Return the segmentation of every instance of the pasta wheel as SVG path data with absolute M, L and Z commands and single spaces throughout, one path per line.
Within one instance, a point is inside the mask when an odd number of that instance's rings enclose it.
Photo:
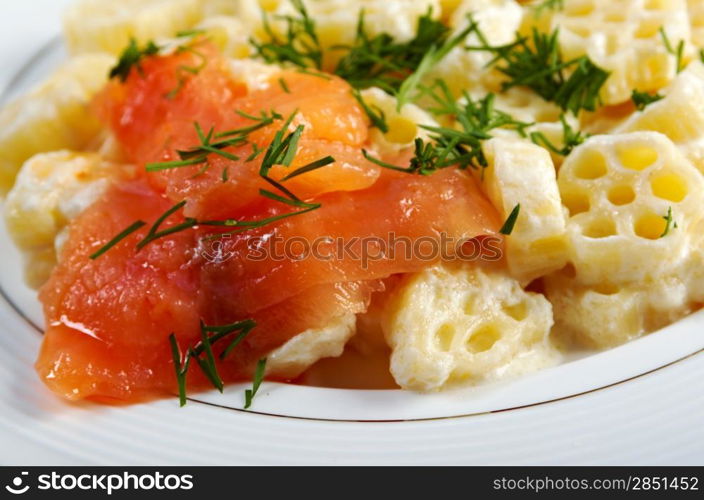
M 679 74 L 669 87 L 663 91 L 664 99 L 648 105 L 643 111 L 634 113 L 618 130 L 624 132 L 647 130 L 659 132 L 668 136 L 674 143 L 678 145 L 699 170 L 704 173 L 704 64 L 695 60 L 683 72 Z
M 380 154 L 392 153 L 413 145 L 414 140 L 418 137 L 428 139 L 428 132 L 420 126 L 439 126 L 430 114 L 413 104 L 405 104 L 399 113 L 396 99 L 378 88 L 370 88 L 360 92 L 366 105 L 383 112 L 389 131 L 385 133 L 376 128 L 371 129 L 371 140 Z
M 616 346 L 670 324 L 690 313 L 696 305 L 685 281 L 678 277 L 666 277 L 655 282 L 634 284 L 621 287 L 606 285 L 584 286 L 578 284 L 564 273 L 558 273 L 544 279 L 546 295 L 552 304 L 555 318 L 554 336 L 559 341 L 569 345 L 575 344 L 586 347 L 602 349 Z
M 485 270 L 469 265 L 451 267 L 433 267 L 416 274 L 408 275 L 400 286 L 396 288 L 384 314 L 382 325 L 388 342 L 392 349 L 390 369 L 395 380 L 402 388 L 425 391 L 437 390 L 451 382 L 495 379 L 541 368 L 557 361 L 557 355 L 551 346 L 548 336 L 553 323 L 551 305 L 542 295 L 523 291 L 518 283 L 503 273 Z
M 512 233 L 506 237 L 506 261 L 511 275 L 523 283 L 562 268 L 567 260 L 566 220 L 557 184 L 555 169 L 549 155 L 545 149 L 530 143 L 502 138 L 495 138 L 485 142 L 484 149 L 489 165 L 483 172 L 482 188 L 503 217 L 507 218 L 517 204 L 521 205 L 520 213 Z
M 347 342 L 355 333 L 356 318 L 354 313 L 348 313 L 331 322 L 331 324 L 321 329 L 309 329 L 297 335 L 267 356 L 267 374 L 289 379 L 297 377 L 312 365 L 321 359 L 331 357 L 339 357 L 342 353 Z
M 564 0 L 564 8 L 553 12 L 549 30 L 559 29 L 559 41 L 566 61 L 586 54 L 595 64 L 612 73 L 602 89 L 601 96 L 605 104 L 610 105 L 628 101 L 633 88 L 642 91 L 655 91 L 667 85 L 676 74 L 676 57 L 667 51 L 660 29 L 664 30 L 673 48 L 681 41 L 685 42 L 684 56 L 687 61 L 691 56 L 689 17 L 685 0 L 623 0 L 616 2 L 609 0 Z
M 98 135 L 101 129 L 99 122 L 89 112 L 88 103 L 107 80 L 109 69 L 115 62 L 113 57 L 105 54 L 87 54 L 71 60 L 56 72 L 44 83 L 26 95 L 0 111 L 0 194 L 6 193 L 14 181 L 15 175 L 24 162 L 37 153 L 62 149 L 82 149 Z
M 573 151 L 560 169 L 558 183 L 562 199 L 570 214 L 567 226 L 570 245 L 570 259 L 576 269 L 578 282 L 585 285 L 606 284 L 622 284 L 651 281 L 669 274 L 687 259 L 694 228 L 701 222 L 704 202 L 704 179 L 666 136 L 655 132 L 637 132 L 629 134 L 594 136 Z M 670 211 L 677 228 L 669 227 L 666 217 Z
M 104 161 L 97 153 L 78 153 L 70 151 L 58 151 L 36 155 L 24 164 L 17 177 L 17 182 L 8 195 L 4 209 L 5 218 L 9 234 L 25 256 L 25 279 L 29 285 L 36 288 L 46 280 L 56 262 L 57 250 L 57 238 L 70 221 L 78 215 L 103 193 L 117 167 L 114 163 Z
M 229 16 L 220 15 L 207 18 L 195 28 L 205 31 L 207 35 L 224 55 L 230 57 L 240 59 L 248 57 L 251 53 L 251 47 L 249 43 L 250 34 L 240 18 Z
M 118 54 L 128 45 L 130 38 L 135 38 L 141 45 L 152 39 L 172 37 L 179 31 L 191 28 L 201 20 L 202 14 L 201 0 L 122 0 L 118 1 L 106 0 L 77 0 L 67 10 L 64 17 L 64 36 L 70 51 L 75 54 L 79 53 L 99 51 Z
M 699 0 L 687 0 L 692 34 L 692 43 L 698 48 L 704 48 L 704 4 Z
M 435 65 L 425 78 L 427 84 L 431 84 L 438 80 L 444 81 L 452 93 L 459 98 L 464 91 L 472 92 L 488 90 L 499 91 L 501 76 L 497 71 L 487 69 L 486 65 L 491 61 L 492 55 L 486 52 L 464 50 L 464 45 L 478 45 L 479 41 L 475 34 L 469 34 L 464 43 L 450 51 L 439 63 Z M 501 45 L 511 43 L 515 38 L 515 34 L 521 25 L 522 9 L 514 0 L 464 0 L 450 17 L 450 25 L 455 33 L 459 33 L 468 26 L 468 14 L 472 14 L 490 45 Z

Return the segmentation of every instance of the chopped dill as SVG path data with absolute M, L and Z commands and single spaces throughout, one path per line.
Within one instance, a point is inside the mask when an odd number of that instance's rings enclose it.
M 254 47 L 256 54 L 268 63 L 290 63 L 301 68 L 313 67 L 319 70 L 322 68 L 322 48 L 316 32 L 314 20 L 310 17 L 302 0 L 290 0 L 297 15 L 277 16 L 277 19 L 281 20 L 286 24 L 285 35 L 278 35 L 271 26 L 268 14 L 263 11 L 263 26 L 268 40 L 260 43 L 254 39 L 250 39 L 250 44 Z
M 141 63 L 144 58 L 158 54 L 160 49 L 154 42 L 150 40 L 142 47 L 139 46 L 135 38 L 131 38 L 128 45 L 121 54 L 116 65 L 109 71 L 109 79 L 118 77 L 123 84 L 127 79 L 133 68 L 136 68 L 138 72 L 142 73 Z
M 282 77 L 281 76 L 278 80 L 278 82 L 280 86 L 284 92 L 290 94 L 291 92 L 286 82 L 286 80 Z
M 384 111 L 376 105 L 370 105 L 366 103 L 358 89 L 353 89 L 352 94 L 372 123 L 372 126 L 378 128 L 382 133 L 387 133 L 389 129 Z
M 189 348 L 183 356 L 174 332 L 169 335 L 169 339 L 178 387 L 180 406 L 184 407 L 187 401 L 186 384 L 186 378 L 192 358 L 196 361 L 203 372 L 215 388 L 222 392 L 224 385 L 218 371 L 213 350 L 213 346 L 220 341 L 237 333 L 234 338 L 221 352 L 219 359 L 224 360 L 241 341 L 256 327 L 256 322 L 250 319 L 237 322 L 228 325 L 216 326 L 208 326 L 201 320 L 200 324 L 201 340 L 194 346 Z M 205 358 L 200 357 L 205 353 Z
M 504 223 L 502 227 L 499 231 L 499 233 L 505 235 L 509 235 L 512 233 L 519 215 L 521 206 L 520 207 L 520 203 L 514 207 Z
M 146 225 L 146 222 L 139 220 L 136 221 L 116 236 L 97 251 L 91 255 L 90 254 L 90 259 L 95 260 L 101 256 L 121 241 L 127 237 L 134 232 Z
M 672 211 L 672 207 L 670 206 L 666 215 L 662 217 L 666 222 L 666 225 L 663 232 L 660 236 L 660 239 L 668 235 L 672 229 L 677 229 L 678 225 L 676 221 L 674 221 Z
M 685 42 L 683 39 L 679 41 L 677 47 L 673 47 L 669 38 L 663 27 L 661 25 L 659 32 L 661 36 L 667 52 L 671 55 L 675 56 L 676 60 L 676 73 L 680 73 L 684 68 L 683 55 L 684 57 Z
M 245 404 L 244 409 L 250 408 L 254 398 L 258 391 L 262 382 L 264 377 L 267 359 L 263 358 L 258 361 L 255 370 L 252 389 L 247 389 L 245 392 Z
M 482 141 L 492 138 L 490 131 L 500 127 L 515 130 L 522 136 L 526 135 L 525 128 L 532 124 L 518 121 L 506 113 L 494 108 L 496 95 L 491 93 L 478 100 L 474 100 L 466 93 L 461 101 L 455 101 L 445 82 L 438 81 L 431 87 L 423 87 L 421 91 L 437 105 L 429 110 L 435 114 L 449 115 L 455 118 L 460 128 L 441 127 L 421 125 L 421 128 L 431 132 L 428 143 L 417 137 L 414 144 L 414 155 L 411 159 L 408 167 L 402 167 L 384 162 L 371 156 L 367 151 L 362 151 L 365 158 L 382 167 L 414 174 L 428 175 L 440 169 L 455 166 L 461 169 L 486 167 L 488 163 L 482 149 Z
M 488 63 L 510 79 L 502 84 L 503 91 L 518 85 L 528 87 L 546 100 L 555 103 L 565 111 L 569 110 L 576 115 L 582 109 L 594 111 L 600 102 L 599 92 L 611 73 L 597 67 L 586 55 L 564 62 L 559 46 L 557 29 L 549 34 L 540 33 L 535 27 L 531 36 L 520 36 L 512 43 L 500 46 L 490 46 L 476 21 L 472 20 L 470 25 L 480 42 L 478 46 L 465 47 L 469 50 L 482 51 L 492 54 L 494 58 Z
M 653 94 L 646 92 L 641 92 L 636 89 L 632 90 L 631 99 L 635 106 L 637 110 L 641 111 L 645 109 L 649 104 L 656 102 L 664 98 L 664 96 L 657 93 Z
M 432 17 L 430 10 L 418 19 L 415 36 L 407 42 L 398 42 L 391 35 L 384 33 L 371 37 L 366 33 L 364 10 L 359 13 L 355 40 L 350 46 L 334 46 L 332 50 L 345 51 L 333 72 L 359 90 L 375 86 L 393 94 L 399 91 L 404 81 L 420 67 L 425 58 L 426 66 L 430 65 L 432 56 L 428 56 L 429 51 L 437 53 L 437 47 L 444 45 L 448 38 L 450 31 L 448 27 Z
M 588 138 L 588 134 L 581 133 L 582 131 L 573 129 L 566 120 L 564 112 L 560 117 L 560 121 L 563 129 L 562 147 L 557 147 L 547 138 L 543 132 L 535 131 L 530 133 L 530 139 L 537 145 L 541 146 L 558 155 L 565 156 L 569 155 L 573 149 L 581 144 Z

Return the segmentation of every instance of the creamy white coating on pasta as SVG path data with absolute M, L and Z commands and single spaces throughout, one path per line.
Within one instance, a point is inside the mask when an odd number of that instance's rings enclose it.
M 635 113 L 618 128 L 615 132 L 626 132 L 647 130 L 659 132 L 667 136 L 678 146 L 700 171 L 704 173 L 704 64 L 699 61 L 693 61 L 687 68 L 678 75 L 670 85 L 661 91 L 664 98 L 647 106 L 644 110 Z
M 295 378 L 320 359 L 340 356 L 343 352 L 345 346 L 350 338 L 356 333 L 356 315 L 348 313 L 332 321 L 325 328 L 307 330 L 297 335 L 281 346 L 270 353 L 267 357 L 267 373 L 276 376 L 286 378 Z
M 594 136 L 575 149 L 562 166 L 558 176 L 558 183 L 563 202 L 569 210 L 568 228 L 570 261 L 574 265 L 579 282 L 585 284 L 609 283 L 622 284 L 655 280 L 677 268 L 691 253 L 693 232 L 704 215 L 701 208 L 704 201 L 704 178 L 668 138 L 656 132 L 635 132 L 627 134 Z M 672 224 L 668 225 L 665 219 L 669 212 L 672 216 Z
M 486 270 L 474 265 L 436 266 L 407 277 L 405 281 L 395 289 L 384 313 L 382 327 L 391 348 L 391 373 L 402 388 L 425 391 L 437 390 L 452 382 L 494 380 L 554 364 L 559 357 L 549 341 L 549 333 L 553 322 L 551 305 L 542 295 L 523 291 L 518 282 L 499 271 Z
M 538 277 L 546 275 L 563 267 L 567 260 L 567 242 L 566 219 L 558 188 L 555 169 L 547 151 L 536 145 L 512 139 L 493 138 L 485 143 L 484 148 L 489 165 L 482 173 L 481 186 L 505 221 L 516 207 L 520 205 L 518 218 L 510 235 L 506 236 L 505 257 L 509 272 L 521 282 L 526 284 Z

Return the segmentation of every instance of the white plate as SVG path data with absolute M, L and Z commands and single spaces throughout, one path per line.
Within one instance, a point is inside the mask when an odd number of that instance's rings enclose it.
M 103 407 L 89 404 L 69 405 L 54 398 L 39 381 L 31 368 L 41 337 L 35 326 L 42 322 L 35 294 L 22 285 L 18 255 L 0 226 L 0 285 L 5 296 L 0 302 L 0 460 L 6 464 L 236 464 L 309 463 L 332 464 L 543 464 L 704 463 L 704 399 L 701 392 L 704 362 L 704 311 L 648 337 L 606 352 L 585 356 L 514 382 L 428 395 L 397 391 L 357 391 L 303 387 L 264 383 L 251 412 L 241 412 L 243 386 L 231 386 L 224 395 L 209 393 L 196 396 L 181 410 L 174 399 L 127 407 Z M 8 95 L 18 95 L 64 57 L 58 39 L 58 13 L 68 1 L 35 0 L 24 4 L 5 2 L 0 8 L 0 59 L 5 62 L 0 82 Z

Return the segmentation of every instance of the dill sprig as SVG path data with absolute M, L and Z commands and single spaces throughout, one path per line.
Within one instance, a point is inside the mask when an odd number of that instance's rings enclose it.
M 401 43 L 385 32 L 370 37 L 365 28 L 365 12 L 361 10 L 358 18 L 355 38 L 352 44 L 334 46 L 330 50 L 343 52 L 332 73 L 347 81 L 354 89 L 363 89 L 376 86 L 391 94 L 399 94 L 400 106 L 409 100 L 424 75 L 454 47 L 460 44 L 469 32 L 469 27 L 450 39 L 450 29 L 432 16 L 431 8 L 423 16 L 419 17 L 414 38 Z M 300 0 L 293 0 L 295 15 L 279 17 L 286 23 L 285 36 L 277 35 L 271 27 L 266 16 L 264 25 L 268 41 L 260 43 L 255 40 L 250 40 L 258 56 L 270 63 L 288 63 L 299 67 L 299 71 L 310 72 L 310 68 L 321 71 L 323 53 L 316 31 L 316 25 Z
M 583 143 L 589 136 L 581 131 L 573 129 L 567 121 L 564 113 L 560 115 L 560 120 L 563 130 L 562 147 L 558 147 L 551 142 L 543 132 L 537 131 L 530 132 L 530 139 L 537 145 L 541 146 L 558 155 L 565 156 L 569 155 L 573 149 Z
M 186 217 L 183 222 L 163 230 L 159 230 L 163 223 L 186 205 L 186 201 L 184 200 L 173 206 L 165 212 L 156 220 L 142 240 L 136 246 L 137 252 L 149 244 L 156 240 L 196 226 L 199 222 L 194 218 Z
M 238 115 L 254 121 L 254 124 L 216 133 L 212 127 L 206 135 L 198 122 L 194 122 L 194 127 L 199 140 L 199 145 L 185 150 L 176 151 L 180 159 L 172 161 L 148 163 L 146 167 L 147 172 L 151 172 L 203 164 L 207 164 L 209 154 L 214 154 L 233 161 L 240 160 L 238 156 L 223 150 L 229 147 L 242 145 L 248 142 L 248 135 L 277 121 L 284 118 L 273 110 L 268 113 L 262 111 L 259 117 L 237 110 Z
M 417 91 L 423 79 L 431 70 L 435 66 L 454 48 L 464 41 L 468 34 L 474 30 L 474 26 L 470 23 L 466 28 L 451 38 L 445 40 L 441 43 L 437 43 L 430 46 L 412 74 L 405 79 L 400 86 L 397 93 L 397 109 L 400 111 L 404 104 L 408 102 L 412 99 L 412 94 Z M 429 10 L 428 16 L 431 14 Z
M 382 133 L 387 133 L 389 129 L 384 111 L 380 107 L 366 103 L 358 89 L 352 89 L 352 94 L 372 123 L 372 126 L 378 128 Z
M 302 166 L 298 168 L 283 178 L 277 181 L 269 176 L 270 170 L 277 165 L 289 167 L 295 158 L 299 141 L 304 129 L 304 125 L 298 125 L 293 132 L 285 134 L 298 112 L 296 109 L 287 119 L 281 129 L 276 132 L 272 141 L 264 153 L 259 172 L 260 177 L 284 194 L 284 199 L 278 196 L 266 190 L 260 190 L 260 194 L 291 205 L 304 208 L 310 208 L 317 204 L 308 204 L 303 202 L 282 184 L 286 180 L 323 167 L 334 162 L 334 158 L 330 156 L 325 157 Z
M 675 222 L 673 218 L 672 207 L 670 206 L 666 215 L 662 217 L 666 222 L 666 225 L 663 232 L 660 236 L 660 238 L 667 236 L 672 229 L 677 229 L 678 225 L 676 221 Z
M 123 84 L 127 79 L 132 69 L 136 68 L 138 72 L 142 73 L 141 63 L 144 58 L 158 54 L 161 48 L 150 40 L 141 48 L 135 39 L 131 38 L 129 43 L 120 56 L 116 65 L 109 71 L 109 79 L 118 77 Z
M 157 219 L 146 234 L 138 243 L 136 247 L 138 251 L 157 240 L 181 231 L 202 226 L 227 228 L 227 232 L 217 233 L 206 237 L 210 239 L 260 228 L 287 218 L 307 213 L 320 208 L 322 204 L 303 201 L 282 184 L 286 181 L 336 162 L 332 156 L 327 156 L 298 167 L 279 180 L 274 179 L 269 176 L 270 171 L 275 165 L 290 166 L 295 157 L 304 126 L 299 124 L 292 133 L 287 132 L 298 111 L 294 111 L 275 134 L 274 138 L 266 149 L 257 150 L 257 155 L 264 154 L 260 168 L 260 176 L 282 194 L 263 189 L 258 190 L 260 195 L 277 202 L 301 209 L 256 220 L 200 220 L 186 216 L 183 221 L 167 228 L 161 229 L 163 224 L 186 205 L 186 199 L 170 208 Z M 147 165 L 147 171 L 155 171 L 204 163 L 207 168 L 207 155 L 215 153 L 233 161 L 240 158 L 219 149 L 229 145 L 246 142 L 246 135 L 283 117 L 273 111 L 269 114 L 264 112 L 258 117 L 240 112 L 243 116 L 258 121 L 253 125 L 234 129 L 215 134 L 212 128 L 206 135 L 198 123 L 194 124 L 201 144 L 186 151 L 179 151 L 180 161 L 156 163 Z M 90 257 L 94 259 L 102 255 L 120 241 L 146 224 L 138 220 Z M 226 182 L 228 178 L 227 170 L 222 170 L 221 181 Z M 221 141 L 212 142 L 220 137 Z
M 322 69 L 322 48 L 316 32 L 315 21 L 310 17 L 302 0 L 290 0 L 297 15 L 277 16 L 277 19 L 284 21 L 286 25 L 285 34 L 281 36 L 275 32 L 270 23 L 268 14 L 263 11 L 263 25 L 268 40 L 260 43 L 250 37 L 250 43 L 254 48 L 258 56 L 268 63 L 289 63 L 302 68 L 312 67 Z
M 447 160 L 450 151 L 446 149 L 442 149 L 431 142 L 425 143 L 421 138 L 416 138 L 414 142 L 414 155 L 411 159 L 408 167 L 403 167 L 385 162 L 373 156 L 365 149 L 362 150 L 363 156 L 369 161 L 384 168 L 401 172 L 412 174 L 430 175 L 439 169 L 448 167 L 452 165 L 452 161 Z
M 177 84 L 175 88 L 168 92 L 165 96 L 168 99 L 174 99 L 184 86 L 190 76 L 199 74 L 207 65 L 208 61 L 207 57 L 201 52 L 190 46 L 179 46 L 176 50 L 176 54 L 185 53 L 192 53 L 199 61 L 197 65 L 193 66 L 185 65 L 185 64 L 177 66 Z
M 676 61 L 676 73 L 680 73 L 684 68 L 683 56 L 684 57 L 685 42 L 683 39 L 678 42 L 677 47 L 673 46 L 667 34 L 661 25 L 659 32 L 661 36 L 667 52 L 675 57 Z
M 133 223 L 94 253 L 88 257 L 93 260 L 98 258 L 108 251 L 117 244 L 124 239 L 134 232 L 146 225 L 146 222 L 139 220 Z
M 641 111 L 645 109 L 648 105 L 658 101 L 664 98 L 664 96 L 657 93 L 653 94 L 646 92 L 641 92 L 636 89 L 632 90 L 631 99 L 635 106 L 637 110 Z
M 355 39 L 352 45 L 333 46 L 333 50 L 344 51 L 334 71 L 336 75 L 342 78 L 355 88 L 362 89 L 376 86 L 392 94 L 398 91 L 406 78 L 417 70 L 426 56 L 433 48 L 444 44 L 450 32 L 449 28 L 439 21 L 433 18 L 430 10 L 418 19 L 415 36 L 407 42 L 398 42 L 388 33 L 380 33 L 371 38 L 367 33 L 365 27 L 365 15 L 363 9 L 359 15 Z
M 263 358 L 258 361 L 255 370 L 252 389 L 247 389 L 245 392 L 245 404 L 244 409 L 250 408 L 254 398 L 257 393 L 262 382 L 264 377 L 267 359 Z
M 519 203 L 514 207 L 504 223 L 502 227 L 499 231 L 500 234 L 508 235 L 512 234 L 514 228 L 520 212 L 521 205 Z
M 237 334 L 221 352 L 219 359 L 224 360 L 241 341 L 256 327 L 256 322 L 250 319 L 220 326 L 208 326 L 201 320 L 200 324 L 201 340 L 194 346 L 189 348 L 183 356 L 174 332 L 169 335 L 169 339 L 179 392 L 180 407 L 187 403 L 186 384 L 186 378 L 190 365 L 194 358 L 203 372 L 216 389 L 222 392 L 224 385 L 218 371 L 212 346 L 220 341 L 237 333 Z M 205 353 L 205 358 L 200 357 Z
M 582 109 L 594 111 L 600 102 L 599 92 L 611 73 L 597 67 L 586 55 L 564 62 L 559 46 L 557 29 L 549 34 L 540 33 L 535 27 L 531 36 L 520 36 L 512 43 L 500 46 L 491 46 L 475 21 L 470 18 L 470 24 L 479 41 L 479 46 L 464 47 L 468 50 L 489 52 L 494 58 L 488 63 L 510 79 L 502 84 L 503 91 L 516 86 L 524 86 L 530 88 L 544 99 L 555 103 L 565 111 L 569 110 L 576 115 Z
M 515 130 L 524 137 L 526 134 L 525 129 L 532 124 L 516 120 L 508 114 L 495 108 L 495 94 L 490 93 L 480 100 L 474 100 L 466 91 L 462 100 L 456 102 L 445 82 L 438 81 L 431 87 L 423 87 L 422 92 L 434 102 L 436 106 L 429 109 L 432 113 L 452 116 L 458 122 L 456 128 L 421 125 L 423 129 L 431 132 L 428 143 L 417 137 L 414 143 L 414 154 L 406 168 L 384 162 L 370 155 L 367 151 L 363 150 L 365 158 L 382 167 L 409 173 L 428 175 L 440 169 L 455 166 L 461 169 L 487 167 L 488 163 L 482 149 L 482 142 L 492 137 L 490 132 L 497 128 L 505 128 Z

